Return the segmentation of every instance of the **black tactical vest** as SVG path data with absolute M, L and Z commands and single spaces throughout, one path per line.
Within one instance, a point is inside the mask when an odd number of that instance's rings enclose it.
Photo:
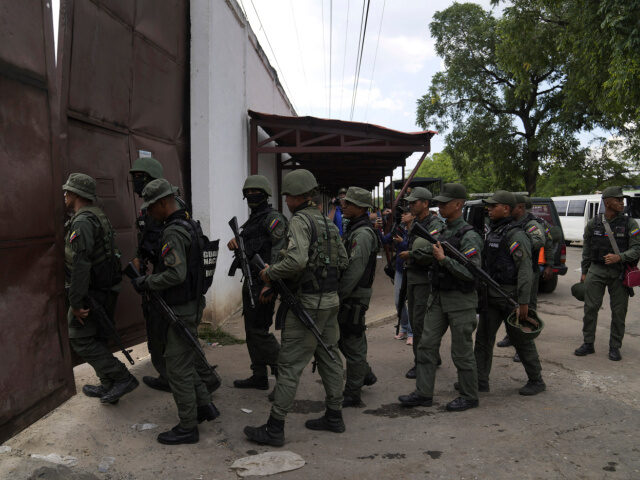
M 414 222 L 420 223 L 423 227 L 429 231 L 431 231 L 430 224 L 434 222 L 437 217 L 432 215 L 429 213 L 423 220 L 419 220 L 415 219 Z M 408 251 L 411 251 L 414 242 L 419 236 L 412 233 L 413 229 L 409 230 Z M 420 265 L 408 263 L 407 267 L 411 269 L 426 270 L 427 268 Z
M 430 271 L 432 286 L 435 290 L 453 291 L 451 290 L 459 291 L 463 293 L 470 293 L 476 289 L 476 280 L 465 281 L 456 277 L 446 268 L 442 266 L 435 260 Z M 462 238 L 467 232 L 475 230 L 471 225 L 463 225 L 455 234 L 448 236 L 441 235 L 439 240 L 448 242 L 454 248 L 459 251 Z
M 145 262 L 149 262 L 156 267 L 160 252 L 160 245 L 162 237 L 163 227 L 162 223 L 154 219 L 148 214 L 147 209 L 143 209 L 136 220 L 137 234 L 138 250 Z M 186 203 L 179 197 L 175 197 L 181 209 L 186 209 Z M 187 212 L 187 217 L 190 217 Z
M 240 234 L 244 242 L 247 258 L 250 260 L 255 254 L 259 254 L 262 259 L 266 262 L 270 262 L 271 258 L 271 252 L 272 246 L 270 233 L 264 224 L 266 217 L 274 210 L 269 204 L 265 204 L 251 212 L 248 220 L 241 226 L 242 230 Z M 257 275 L 251 277 L 259 278 Z
M 607 234 L 602 220 L 603 214 L 599 214 L 595 219 L 594 228 L 591 240 L 591 260 L 593 263 L 604 264 L 604 257 L 605 255 L 614 253 L 611 243 Z M 619 216 L 609 222 L 610 227 L 614 235 L 614 239 L 621 253 L 625 251 L 629 248 L 629 217 L 625 216 Z
M 483 253 L 483 263 L 488 274 L 498 283 L 502 285 L 517 285 L 517 268 L 509 250 L 508 239 L 508 232 L 514 229 L 522 227 L 516 222 L 514 223 L 512 219 L 507 219 L 498 225 L 490 229 L 485 240 L 485 247 Z
M 347 233 L 344 237 L 345 241 L 345 248 L 349 258 L 351 255 L 351 250 L 352 242 L 348 240 L 353 232 L 360 228 L 366 228 L 374 238 L 376 244 L 378 248 L 373 247 L 362 276 L 357 285 L 357 287 L 364 288 L 371 288 L 375 277 L 375 273 L 377 258 L 377 253 L 379 246 L 378 237 L 371 226 L 371 222 L 368 215 L 365 215 L 348 223 Z

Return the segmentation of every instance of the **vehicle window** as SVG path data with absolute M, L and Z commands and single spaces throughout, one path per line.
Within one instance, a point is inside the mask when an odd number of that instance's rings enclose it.
M 532 206 L 532 213 L 548 222 L 551 226 L 555 225 L 551 212 L 551 206 L 548 204 L 535 204 L 535 202 Z
M 566 212 L 568 201 L 566 200 L 554 200 L 554 203 L 559 216 L 566 216 Z
M 625 203 L 628 203 L 628 212 L 631 217 L 636 218 L 640 218 L 640 197 L 630 197 L 632 198 L 625 199 Z
M 584 200 L 573 200 L 569 201 L 567 212 L 567 216 L 583 216 L 585 211 L 586 203 L 586 199 Z

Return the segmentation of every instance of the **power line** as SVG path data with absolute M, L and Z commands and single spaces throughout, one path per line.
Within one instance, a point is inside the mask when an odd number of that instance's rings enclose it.
M 347 0 L 347 10 L 346 21 L 345 36 L 343 61 L 342 72 L 342 77 L 340 95 L 340 112 L 342 112 L 343 99 L 344 85 L 344 76 L 346 60 L 347 44 L 348 33 L 349 19 L 349 12 L 350 2 L 351 1 Z
M 369 13 L 370 0 L 363 0 L 363 12 L 361 18 L 361 33 L 359 45 L 359 51 L 357 61 L 356 59 L 357 64 L 355 76 L 354 81 L 354 86 L 353 90 L 351 110 L 350 115 L 350 120 L 352 120 L 354 112 L 360 73 L 365 39 Z M 365 11 L 365 1 L 366 3 L 366 14 Z
M 324 0 L 321 1 L 322 9 L 322 39 L 323 73 L 324 87 L 323 98 L 327 88 L 326 64 L 326 55 L 325 32 L 324 9 Z
M 373 87 L 373 83 L 375 71 L 378 50 L 381 33 L 386 2 L 386 0 L 383 1 L 383 6 L 381 15 L 379 28 L 378 35 L 374 57 L 373 67 L 371 75 L 370 86 L 368 93 L 366 105 L 365 116 L 365 123 L 368 118 L 368 113 L 371 91 Z
M 250 0 L 254 11 L 258 20 L 260 27 L 263 32 L 268 45 L 276 65 L 281 74 L 281 80 L 285 89 L 289 91 L 289 99 L 293 106 L 296 111 L 297 109 L 294 104 L 292 92 L 289 88 L 286 82 L 283 69 L 280 66 L 274 51 L 269 40 L 266 30 L 263 25 L 261 21 L 260 17 L 258 13 L 253 0 Z
M 293 23 L 296 36 L 301 68 L 302 68 L 306 91 L 306 96 L 311 113 L 313 114 L 313 108 L 309 93 L 309 84 L 307 80 L 306 69 L 305 70 L 304 58 L 302 54 L 300 38 L 298 33 L 297 24 L 294 7 L 293 6 L 293 0 L 289 0 L 291 10 Z
M 328 108 L 329 114 L 329 119 L 331 116 L 331 108 L 332 86 L 332 5 L 333 1 L 330 0 L 330 23 L 329 21 L 330 26 L 329 39 L 329 110 Z

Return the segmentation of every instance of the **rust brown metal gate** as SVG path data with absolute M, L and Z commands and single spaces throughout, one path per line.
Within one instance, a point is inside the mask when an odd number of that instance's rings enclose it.
M 130 183 L 128 171 L 133 161 L 141 154 L 151 154 L 163 164 L 166 178 L 188 195 L 189 180 L 188 141 L 188 103 L 189 71 L 188 66 L 189 4 L 187 0 L 62 0 L 60 15 L 60 40 L 58 62 L 61 90 L 61 129 L 63 133 L 61 145 L 64 173 L 83 172 L 96 178 L 99 201 L 117 231 L 116 241 L 126 261 L 134 256 L 136 242 L 135 219 L 139 203 Z M 132 345 L 145 340 L 145 328 L 140 307 L 140 299 L 126 281 L 116 310 L 116 324 L 125 344 Z
M 63 293 L 62 238 L 63 205 L 60 188 L 62 173 L 56 140 L 58 127 L 54 78 L 54 48 L 50 6 L 46 0 L 22 0 L 0 3 L 0 174 L 3 192 L 0 211 L 0 443 L 60 404 L 75 392 L 67 335 Z

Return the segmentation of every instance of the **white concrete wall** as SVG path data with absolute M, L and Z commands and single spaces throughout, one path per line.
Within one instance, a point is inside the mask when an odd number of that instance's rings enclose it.
M 269 113 L 293 115 L 293 111 L 275 74 L 235 0 L 193 0 L 191 5 L 191 162 L 193 215 L 202 222 L 204 231 L 213 239 L 220 238 L 220 252 L 213 285 L 208 294 L 204 320 L 217 324 L 237 309 L 241 302 L 240 271 L 233 278 L 226 275 L 232 260 L 232 255 L 225 246 L 232 233 L 227 222 L 235 215 L 241 225 L 247 219 L 249 211 L 240 191 L 249 171 L 249 128 L 248 109 Z M 259 159 L 259 173 L 265 175 L 271 181 L 275 196 L 277 188 L 275 160 L 273 155 L 261 155 Z

